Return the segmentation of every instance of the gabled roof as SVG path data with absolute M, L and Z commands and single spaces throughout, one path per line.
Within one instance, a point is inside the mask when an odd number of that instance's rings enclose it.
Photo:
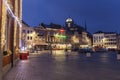
M 105 34 L 118 34 L 115 32 L 105 32 Z
M 26 22 L 22 20 L 22 23 L 29 27 L 30 27 Z
M 105 33 L 102 31 L 98 31 L 94 33 L 93 34 Z
M 50 28 L 59 29 L 63 28 L 61 25 L 52 23 L 50 24 Z
M 118 34 L 115 32 L 108 32 L 98 31 L 93 34 L 96 34 L 102 33 L 107 34 Z

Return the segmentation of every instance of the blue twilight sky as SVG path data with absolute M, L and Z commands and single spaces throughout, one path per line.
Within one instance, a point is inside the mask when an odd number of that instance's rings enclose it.
M 120 0 L 23 0 L 23 19 L 25 22 L 31 26 L 36 26 L 40 23 L 42 22 L 48 24 L 52 23 L 51 22 L 63 25 L 65 25 L 65 21 L 69 16 L 73 19 L 76 24 L 80 25 L 84 25 L 85 21 L 86 20 L 88 31 L 92 33 L 96 32 L 97 30 L 110 31 L 115 31 L 120 32 Z

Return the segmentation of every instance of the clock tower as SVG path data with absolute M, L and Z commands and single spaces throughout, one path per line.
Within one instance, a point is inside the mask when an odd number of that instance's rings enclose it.
M 71 19 L 70 17 L 66 19 L 66 27 L 69 28 L 73 27 L 74 21 L 73 23 L 72 17 Z

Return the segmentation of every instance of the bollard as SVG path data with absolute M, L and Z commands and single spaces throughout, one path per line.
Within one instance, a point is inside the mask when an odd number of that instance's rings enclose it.
M 87 52 L 86 55 L 86 57 L 91 57 L 91 53 Z
M 117 54 L 117 60 L 120 60 L 120 54 Z
M 120 50 L 118 50 L 117 56 L 117 60 L 120 60 Z
M 69 53 L 67 52 L 65 54 L 67 57 Z
M 120 54 L 117 54 L 117 60 L 120 60 Z
M 20 59 L 23 60 L 27 60 L 28 58 L 28 54 L 26 53 L 20 53 Z

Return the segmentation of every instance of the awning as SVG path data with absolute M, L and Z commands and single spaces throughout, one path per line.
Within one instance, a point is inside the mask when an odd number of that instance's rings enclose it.
M 48 45 L 48 43 L 37 43 L 34 45 Z

